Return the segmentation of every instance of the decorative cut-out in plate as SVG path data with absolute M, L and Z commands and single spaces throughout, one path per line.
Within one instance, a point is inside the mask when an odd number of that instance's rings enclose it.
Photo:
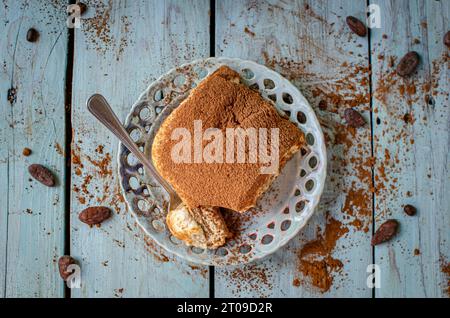
M 264 98 L 273 102 L 278 111 L 287 115 L 305 134 L 307 141 L 307 146 L 290 160 L 270 188 L 258 202 L 256 207 L 242 214 L 226 211 L 225 216 L 228 222 L 233 222 L 237 235 L 224 246 L 216 250 L 205 250 L 187 246 L 171 235 L 165 224 L 167 195 L 160 185 L 151 177 L 145 173 L 143 167 L 123 145 L 119 144 L 118 162 L 121 187 L 127 202 L 139 225 L 160 245 L 170 252 L 195 263 L 218 266 L 242 264 L 259 259 L 276 251 L 298 233 L 312 215 L 319 201 L 323 190 L 326 174 L 326 151 L 322 130 L 314 112 L 305 98 L 290 82 L 275 72 L 255 62 L 232 58 L 221 57 L 194 61 L 171 70 L 150 85 L 132 107 L 125 123 L 125 127 L 141 150 L 149 155 L 154 136 L 163 121 L 180 103 L 198 83 L 222 65 L 226 65 L 240 73 L 246 85 L 258 90 Z

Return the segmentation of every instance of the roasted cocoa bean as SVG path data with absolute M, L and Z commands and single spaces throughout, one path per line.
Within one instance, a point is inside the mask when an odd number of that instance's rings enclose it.
M 39 37 L 39 33 L 36 29 L 32 28 L 30 28 L 27 32 L 27 33 L 26 37 L 27 41 L 31 42 L 35 42 L 37 41 Z
M 413 206 L 408 204 L 404 206 L 404 211 L 407 215 L 411 216 L 414 216 L 417 212 L 416 208 Z
M 394 219 L 390 219 L 383 223 L 378 229 L 375 233 L 372 239 L 371 244 L 374 246 L 382 243 L 388 241 L 394 237 L 397 233 L 399 225 L 398 221 Z
M 445 34 L 444 39 L 444 44 L 448 47 L 450 47 L 450 31 L 449 31 Z
M 82 2 L 78 2 L 77 5 L 79 6 L 80 10 L 80 14 L 82 15 L 86 12 L 88 7 L 87 6 L 86 4 Z
M 363 116 L 358 112 L 355 110 L 351 108 L 349 108 L 345 110 L 344 115 L 346 121 L 349 126 L 356 128 L 361 127 L 365 125 L 365 120 Z
M 53 187 L 55 184 L 55 178 L 53 174 L 50 170 L 43 166 L 39 164 L 33 164 L 28 167 L 28 170 L 32 177 L 36 180 L 45 185 L 49 187 Z
M 58 261 L 59 272 L 61 277 L 64 281 L 67 281 L 68 277 L 73 273 L 69 271 L 67 271 L 67 267 L 72 264 L 76 264 L 76 262 L 71 256 L 65 255 L 63 256 L 61 256 Z
M 402 77 L 406 77 L 412 74 L 416 69 L 419 64 L 420 60 L 420 57 L 417 52 L 413 51 L 412 51 L 408 53 L 402 58 L 397 66 L 396 71 L 398 75 Z
M 348 16 L 346 19 L 346 22 L 349 27 L 352 31 L 353 32 L 359 36 L 364 37 L 365 37 L 367 33 L 367 29 L 363 22 L 356 18 L 352 16 Z
M 89 207 L 83 210 L 79 215 L 79 220 L 82 222 L 87 224 L 91 226 L 93 225 L 100 224 L 111 216 L 111 212 L 109 208 L 107 207 L 101 206 L 97 206 L 95 207 Z

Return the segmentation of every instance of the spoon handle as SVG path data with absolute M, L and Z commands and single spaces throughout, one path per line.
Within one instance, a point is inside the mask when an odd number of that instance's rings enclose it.
M 152 164 L 138 148 L 127 132 L 106 100 L 101 94 L 94 94 L 87 100 L 87 107 L 89 111 L 124 144 L 127 149 L 136 156 L 139 161 L 146 167 L 148 171 L 170 195 L 174 192 L 169 184 L 161 177 Z

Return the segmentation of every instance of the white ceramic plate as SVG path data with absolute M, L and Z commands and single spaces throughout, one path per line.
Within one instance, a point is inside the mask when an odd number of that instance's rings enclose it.
M 218 266 L 242 264 L 259 259 L 272 253 L 284 245 L 300 231 L 304 226 L 315 210 L 323 190 L 326 174 L 326 150 L 322 130 L 313 110 L 298 89 L 277 73 L 255 62 L 238 59 L 221 57 L 194 61 L 171 70 L 154 82 L 142 93 L 137 102 L 133 105 L 125 123 L 126 129 L 144 152 L 148 155 L 155 135 L 162 122 L 180 103 L 199 82 L 222 65 L 226 65 L 240 73 L 246 84 L 258 89 L 263 97 L 274 102 L 277 109 L 285 113 L 305 133 L 308 145 L 288 162 L 280 175 L 259 201 L 256 207 L 242 214 L 231 212 L 226 213 L 227 220 L 233 222 L 239 229 L 239 235 L 224 246 L 216 250 L 206 250 L 188 247 L 171 235 L 165 224 L 165 208 L 168 198 L 165 192 L 158 183 L 145 173 L 144 169 L 122 144 L 119 145 L 119 170 L 121 187 L 127 202 L 139 225 L 160 245 L 170 252 L 195 263 Z

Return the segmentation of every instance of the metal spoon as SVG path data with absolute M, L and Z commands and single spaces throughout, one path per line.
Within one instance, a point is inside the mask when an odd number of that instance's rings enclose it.
M 122 125 L 106 100 L 101 94 L 94 94 L 87 100 L 87 107 L 90 112 L 107 128 L 128 148 L 145 167 L 148 173 L 150 173 L 168 193 L 170 198 L 169 202 L 168 211 L 176 209 L 183 202 L 172 188 L 158 173 L 151 162 L 146 157 L 138 148 Z

